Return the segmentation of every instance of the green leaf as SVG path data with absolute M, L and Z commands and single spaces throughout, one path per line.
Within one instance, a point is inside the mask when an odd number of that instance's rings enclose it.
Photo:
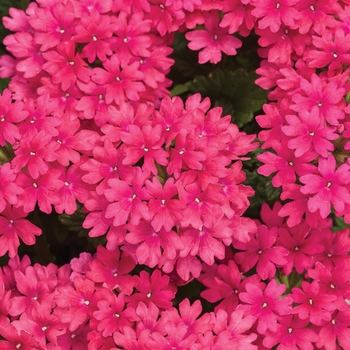
M 250 72 L 242 68 L 233 71 L 226 71 L 218 69 L 207 76 L 199 76 L 194 79 L 192 85 L 189 85 L 189 90 L 193 92 L 199 92 L 204 96 L 210 97 L 215 104 L 223 107 L 225 112 L 232 115 L 232 120 L 237 126 L 241 127 L 254 119 L 254 113 L 260 110 L 262 106 L 267 100 L 267 92 L 255 84 L 255 81 L 258 77 L 254 71 Z
M 346 228 L 350 228 L 350 225 L 344 222 L 344 218 L 342 217 L 334 217 L 333 220 L 333 227 L 330 229 L 334 232 L 344 230 Z
M 8 78 L 6 79 L 0 79 L 0 93 L 2 93 L 4 89 L 6 89 L 7 88 L 10 81 L 10 79 Z
M 174 86 L 171 90 L 170 96 L 172 97 L 181 95 L 189 91 L 191 86 L 192 82 L 188 82 L 183 84 L 178 84 Z

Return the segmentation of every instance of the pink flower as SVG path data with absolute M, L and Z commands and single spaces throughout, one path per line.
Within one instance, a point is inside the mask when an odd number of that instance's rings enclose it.
M 17 350 L 20 346 L 24 350 L 44 350 L 45 348 L 31 335 L 27 332 L 22 330 L 20 331 L 13 326 L 7 318 L 4 322 L 0 322 L 0 335 L 6 340 L 0 340 L 0 348 L 8 350 Z
M 332 71 L 337 70 L 335 71 L 341 70 L 343 65 L 350 65 L 350 54 L 348 53 L 350 48 L 349 40 L 350 34 L 345 34 L 343 30 L 337 27 L 334 34 L 330 31 L 326 31 L 321 37 L 317 36 L 312 36 L 312 42 L 316 49 L 307 51 L 306 56 L 308 63 L 311 68 L 320 68 L 325 67 L 329 64 L 328 69 Z
M 289 250 L 289 254 L 284 258 L 288 261 L 283 267 L 284 274 L 288 275 L 292 272 L 293 268 L 300 274 L 309 269 L 312 268 L 315 262 L 314 255 L 321 253 L 324 249 L 324 245 L 320 243 L 320 231 L 311 228 L 304 222 L 292 228 L 280 228 L 278 232 L 277 244 Z
M 218 347 L 212 348 L 216 350 L 223 349 L 227 350 L 231 349 L 240 350 L 257 350 L 256 345 L 250 344 L 257 339 L 257 334 L 251 331 L 252 327 L 256 320 L 256 317 L 247 314 L 240 308 L 235 309 L 229 316 L 225 310 L 218 310 L 216 314 L 212 313 L 212 322 L 214 326 L 213 332 L 220 338 L 225 338 L 224 342 L 218 340 Z M 228 348 L 224 346 L 229 344 Z M 219 345 L 222 342 L 221 348 Z
M 316 212 L 318 209 L 322 218 L 327 217 L 331 211 L 331 205 L 333 205 L 336 211 L 344 211 L 345 203 L 350 204 L 350 195 L 347 188 L 344 186 L 349 183 L 350 179 L 349 172 L 350 168 L 348 164 L 343 164 L 336 169 L 336 161 L 333 155 L 330 154 L 327 158 L 320 158 L 318 166 L 318 174 L 307 174 L 300 177 L 300 181 L 305 185 L 299 190 L 305 194 L 312 195 L 314 196 L 309 196 L 308 207 L 311 212 Z
M 57 316 L 53 314 L 52 302 L 46 301 L 44 300 L 39 303 L 35 304 L 32 308 L 21 315 L 20 319 L 12 323 L 16 328 L 18 330 L 22 330 L 27 332 L 33 336 L 39 341 L 42 346 L 46 346 L 48 340 L 51 344 L 57 344 L 57 337 L 65 333 L 66 332 L 65 328 Z
M 350 265 L 348 268 L 345 263 L 340 264 L 335 267 L 331 269 L 327 269 L 322 263 L 316 262 L 314 270 L 308 270 L 308 275 L 315 280 L 319 281 L 320 287 L 320 291 L 327 294 L 331 295 L 335 295 L 337 298 L 335 302 L 337 309 L 343 311 L 347 309 L 348 305 L 345 300 L 350 298 L 350 292 L 349 285 L 348 281 L 350 280 Z
M 297 0 L 253 0 L 252 5 L 256 7 L 252 11 L 252 15 L 258 18 L 262 18 L 258 21 L 258 25 L 260 29 L 270 28 L 271 32 L 274 33 L 278 31 L 282 23 L 287 26 L 291 27 L 295 26 L 295 22 L 300 19 L 301 15 L 293 6 L 299 1 Z
M 58 287 L 55 299 L 57 306 L 63 310 L 59 317 L 62 322 L 69 324 L 69 330 L 72 332 L 77 330 L 80 326 L 84 325 L 90 314 L 95 307 L 96 303 L 96 299 L 94 295 L 95 291 L 95 283 L 88 279 L 76 276 L 73 281 L 72 285 L 66 285 Z
M 12 204 L 18 204 L 18 195 L 21 195 L 23 192 L 23 187 L 16 183 L 16 176 L 14 173 L 10 163 L 4 163 L 0 168 L 0 181 L 1 185 L 0 190 L 0 213 L 6 208 L 7 203 Z
M 51 4 L 52 8 L 37 8 L 33 15 L 28 19 L 30 24 L 36 32 L 35 38 L 35 42 L 41 45 L 40 51 L 45 51 L 56 46 L 61 42 L 69 42 L 75 33 L 76 16 L 73 4 L 70 0 L 65 3 L 60 3 Z
M 210 184 L 205 191 L 201 190 L 197 182 L 189 184 L 183 188 L 181 183 L 179 186 L 179 195 L 180 201 L 184 203 L 187 206 L 183 213 L 183 217 L 180 223 L 182 227 L 192 226 L 192 227 L 200 230 L 204 226 L 208 228 L 213 228 L 218 221 L 223 217 L 223 210 L 221 206 L 225 203 L 225 197 L 221 192 L 221 186 Z
M 239 294 L 239 297 L 242 302 L 247 304 L 241 304 L 240 308 L 246 311 L 246 314 L 256 317 L 258 321 L 257 329 L 260 334 L 265 334 L 267 329 L 269 329 L 273 332 L 277 330 L 278 326 L 277 320 L 277 316 L 286 315 L 290 314 L 292 310 L 291 305 L 293 301 L 290 297 L 281 297 L 287 287 L 283 284 L 278 285 L 275 279 L 271 280 L 263 291 L 257 286 L 248 282 L 245 287 L 246 291 Z
M 27 215 L 21 207 L 17 208 L 12 207 L 9 203 L 6 207 L 0 214 L 0 256 L 2 256 L 8 251 L 11 258 L 15 256 L 20 243 L 18 238 L 21 238 L 25 244 L 29 245 L 33 245 L 35 242 L 35 236 L 39 236 L 42 232 L 41 229 L 36 226 L 29 221 L 24 219 Z
M 49 73 L 54 84 L 61 84 L 63 90 L 66 90 L 74 84 L 76 83 L 77 78 L 85 82 L 88 82 L 90 78 L 90 69 L 87 68 L 87 63 L 80 57 L 80 53 L 75 53 L 75 44 L 72 40 L 67 43 L 62 43 L 58 44 L 56 50 L 50 50 L 43 54 L 47 62 L 43 64 L 43 69 Z
M 331 295 L 324 293 L 320 293 L 320 287 L 318 281 L 314 280 L 312 283 L 302 282 L 302 288 L 293 288 L 290 296 L 293 300 L 294 303 L 299 304 L 293 308 L 291 314 L 297 314 L 302 319 L 309 319 L 312 324 L 316 325 L 322 325 L 324 321 L 330 321 L 332 313 L 336 308 L 336 304 L 334 303 L 337 298 L 335 295 Z
M 217 224 L 209 228 L 205 226 L 202 226 L 198 228 L 190 228 L 181 230 L 181 238 L 184 244 L 184 249 L 179 253 L 180 257 L 185 257 L 189 255 L 193 256 L 198 255 L 206 264 L 211 265 L 213 264 L 216 258 L 220 260 L 224 259 L 225 255 L 225 247 L 222 242 L 222 234 L 227 235 L 223 238 L 231 238 L 231 232 L 226 232 L 222 229 L 230 222 L 225 220 L 221 223 L 219 219 Z
M 277 153 L 277 154 L 270 152 L 265 152 L 257 156 L 257 159 L 266 164 L 264 164 L 258 168 L 258 173 L 265 176 L 268 176 L 275 172 L 277 172 L 272 179 L 272 183 L 274 187 L 283 187 L 296 181 L 296 175 L 304 175 L 314 171 L 315 166 L 308 163 L 313 160 L 314 160 L 316 156 L 315 152 L 310 151 L 299 157 L 296 157 L 293 151 L 287 145 L 287 140 L 283 140 L 281 143 L 275 142 L 273 146 Z
M 42 72 L 43 66 L 45 61 L 40 51 L 40 46 L 35 41 L 31 33 L 24 32 L 19 32 L 12 35 L 5 37 L 4 42 L 8 51 L 12 53 L 15 57 L 20 59 L 17 61 L 16 68 L 17 72 L 21 72 L 26 79 L 35 77 Z
M 235 55 L 237 48 L 241 47 L 242 43 L 239 39 L 227 33 L 227 29 L 219 27 L 220 18 L 218 11 L 211 11 L 202 13 L 206 22 L 204 23 L 206 30 L 196 30 L 185 34 L 186 39 L 190 41 L 188 47 L 192 50 L 198 50 L 204 48 L 199 54 L 199 63 L 203 64 L 209 61 L 216 64 L 220 61 L 222 56 L 221 51 L 228 55 Z
M 28 137 L 34 137 L 40 130 L 44 130 L 46 134 L 55 136 L 59 133 L 56 128 L 61 122 L 58 117 L 53 115 L 58 105 L 58 101 L 54 99 L 50 98 L 50 94 L 45 94 L 34 99 L 30 98 L 26 99 L 24 106 L 24 110 L 29 113 L 28 117 L 22 122 L 18 125 L 21 136 L 28 134 Z
M 135 177 L 131 181 L 131 186 L 128 182 L 117 179 L 112 179 L 108 180 L 108 185 L 112 188 L 105 190 L 105 195 L 107 199 L 111 204 L 107 207 L 106 214 L 106 218 L 114 218 L 113 225 L 116 226 L 125 224 L 127 221 L 134 225 L 138 224 L 142 218 L 148 221 L 151 217 L 145 200 L 149 200 L 151 197 L 144 185 L 145 181 L 149 176 L 149 173 L 142 172 L 142 170 L 137 167 L 133 173 Z
M 280 344 L 276 349 L 283 350 L 292 349 L 315 350 L 315 343 L 319 338 L 315 331 L 307 327 L 309 322 L 309 319 L 302 320 L 296 315 L 285 315 L 278 318 L 279 323 L 277 326 L 277 330 L 273 332 L 268 329 L 263 340 L 263 345 L 268 348 L 273 348 L 276 344 Z
M 335 20 L 334 15 L 339 13 L 340 9 L 340 5 L 337 0 L 303 0 L 296 4 L 296 8 L 301 13 L 301 17 L 298 23 L 300 33 L 305 34 L 309 32 L 311 28 L 318 34 L 322 35 L 326 31 L 326 27 L 333 27 Z
M 23 172 L 19 173 L 17 179 L 17 183 L 23 190 L 23 192 L 19 198 L 17 206 L 23 206 L 24 211 L 28 213 L 34 211 L 36 203 L 38 203 L 39 209 L 43 212 L 48 214 L 52 212 L 52 205 L 58 204 L 60 201 L 57 191 L 63 186 L 63 182 L 59 178 L 61 171 L 57 169 L 51 169 L 45 174 L 39 176 L 36 180 L 27 175 Z
M 136 125 L 129 125 L 127 132 L 121 130 L 120 136 L 122 140 L 127 147 L 124 148 L 125 152 L 125 156 L 122 163 L 125 165 L 135 165 L 143 156 L 143 161 L 142 170 L 145 171 L 150 172 L 155 175 L 158 173 L 155 163 L 165 166 L 168 166 L 168 153 L 162 147 L 164 140 L 164 134 L 161 125 L 157 124 L 154 128 L 150 125 L 145 125 L 141 128 Z
M 107 15 L 103 15 L 97 10 L 91 10 L 88 17 L 88 15 L 83 15 L 76 27 L 77 34 L 72 38 L 74 42 L 87 44 L 82 48 L 82 57 L 87 59 L 90 64 L 95 61 L 96 57 L 103 62 L 106 60 L 107 56 L 111 56 L 113 53 L 110 47 L 110 44 L 107 39 L 111 37 L 113 33 L 113 30 L 111 22 L 111 17 Z
M 24 105 L 23 102 L 18 101 L 12 102 L 12 95 L 9 89 L 5 89 L 0 97 L 0 146 L 4 146 L 6 141 L 14 145 L 15 140 L 20 140 L 21 138 L 18 127 L 16 124 L 24 120 L 28 116 L 28 112 L 23 109 Z
M 255 266 L 257 272 L 263 280 L 275 278 L 276 270 L 276 266 L 279 267 L 285 265 L 287 261 L 286 258 L 288 254 L 288 250 L 283 247 L 275 245 L 277 237 L 277 229 L 276 227 L 269 229 L 266 226 L 260 225 L 255 235 L 251 235 L 251 240 L 244 244 L 235 245 L 236 250 L 237 248 L 244 251 L 235 253 L 235 260 L 241 267 L 241 272 L 245 273 Z
M 243 281 L 241 273 L 234 261 L 230 260 L 227 265 L 221 264 L 218 266 L 213 264 L 213 268 L 209 270 L 207 268 L 207 273 L 202 274 L 199 280 L 206 286 L 205 290 L 201 292 L 200 296 L 212 304 L 221 301 L 214 309 L 216 312 L 220 309 L 224 310 L 230 315 L 240 303 L 238 295 L 242 292 L 244 292 L 246 283 L 258 284 L 261 278 L 257 274 L 247 277 Z
M 228 27 L 228 31 L 231 35 L 238 31 L 242 36 L 249 36 L 250 30 L 254 27 L 255 19 L 252 15 L 251 12 L 254 8 L 249 2 L 245 1 L 237 0 L 232 1 L 223 1 L 223 11 L 224 15 L 220 23 L 220 27 Z
M 15 151 L 16 157 L 11 161 L 14 166 L 14 170 L 16 173 L 20 172 L 23 167 L 25 167 L 30 175 L 33 179 L 37 179 L 41 175 L 45 174 L 49 170 L 49 166 L 46 162 L 52 162 L 56 160 L 57 156 L 54 152 L 60 145 L 52 140 L 52 136 L 47 134 L 42 130 L 32 137 L 28 136 L 21 139 L 18 147 Z
M 144 75 L 139 70 L 139 63 L 135 62 L 128 65 L 121 66 L 120 61 L 116 55 L 113 55 L 110 59 L 103 62 L 104 69 L 102 68 L 94 68 L 91 79 L 99 85 L 107 84 L 106 95 L 105 99 L 107 104 L 111 104 L 114 100 L 116 104 L 120 104 L 126 100 L 137 101 L 139 100 L 139 93 L 145 91 L 144 85 L 141 81 Z
M 206 160 L 206 154 L 200 150 L 196 149 L 195 141 L 190 137 L 188 132 L 183 128 L 177 135 L 175 139 L 175 147 L 170 149 L 170 161 L 167 167 L 167 172 L 169 175 L 174 174 L 175 179 L 179 178 L 180 174 L 182 168 L 186 168 L 197 170 L 202 170 L 202 161 Z
M 128 231 L 129 231 L 125 238 L 128 243 L 134 246 L 130 249 L 134 249 L 138 264 L 144 264 L 152 268 L 156 266 L 161 261 L 162 257 L 166 257 L 168 259 L 175 259 L 180 251 L 184 250 L 184 245 L 182 240 L 178 233 L 173 230 L 166 231 L 165 229 L 160 229 L 156 231 L 153 227 L 150 222 L 140 221 L 139 225 L 127 225 Z
M 137 282 L 136 287 L 136 292 L 127 298 L 127 302 L 129 303 L 129 307 L 136 307 L 140 301 L 148 305 L 153 302 L 158 308 L 167 309 L 172 307 L 172 304 L 171 300 L 175 298 L 176 288 L 170 281 L 169 276 L 161 274 L 160 270 L 156 269 L 151 275 L 145 271 L 141 271 L 139 276 L 134 276 Z
M 93 281 L 97 283 L 103 283 L 111 290 L 116 289 L 128 295 L 132 293 L 135 283 L 133 277 L 129 274 L 136 265 L 134 260 L 128 254 L 121 254 L 119 248 L 112 250 L 107 249 L 102 246 L 98 246 L 96 256 L 89 264 L 90 270 L 86 272 L 86 276 Z
M 290 105 L 291 109 L 298 112 L 305 109 L 311 112 L 313 107 L 316 107 L 319 113 L 321 120 L 325 120 L 332 125 L 339 125 L 339 119 L 344 119 L 343 102 L 344 104 L 343 97 L 345 93 L 345 89 L 339 85 L 336 81 L 331 81 L 327 82 L 316 74 L 312 74 L 311 80 L 302 78 L 300 82 L 300 91 L 292 96 L 292 101 L 295 103 Z
M 350 321 L 350 311 L 349 306 L 346 310 L 342 311 L 337 311 L 332 314 L 331 321 L 323 325 L 319 331 L 319 340 L 316 344 L 318 348 L 324 347 L 324 349 L 329 350 L 335 350 L 337 342 L 344 350 L 348 345 L 350 337 L 350 331 L 349 327 Z
M 132 57 L 148 57 L 150 54 L 149 48 L 150 49 L 152 42 L 151 36 L 149 35 L 151 26 L 150 27 L 151 21 L 150 19 L 143 20 L 143 12 L 134 13 L 130 15 L 123 11 L 121 11 L 118 16 L 113 16 L 111 20 L 115 36 L 108 40 L 114 53 L 117 52 L 120 59 L 121 66 L 123 67 L 129 63 Z
M 124 293 L 119 293 L 117 296 L 111 292 L 104 295 L 104 299 L 97 301 L 97 306 L 98 310 L 93 312 L 93 317 L 100 322 L 97 323 L 97 328 L 105 338 L 112 334 L 116 331 L 120 331 L 125 327 L 131 327 L 134 321 L 139 321 L 139 317 L 137 316 L 134 308 L 130 307 L 125 303 L 124 298 Z
M 289 125 L 282 126 L 282 130 L 287 136 L 294 137 L 288 141 L 288 147 L 295 150 L 294 154 L 298 158 L 310 150 L 313 150 L 322 156 L 326 158 L 329 152 L 334 151 L 334 144 L 329 140 L 335 140 L 340 136 L 334 132 L 336 128 L 324 125 L 324 120 L 320 118 L 318 110 L 316 106 L 314 106 L 310 113 L 306 110 L 300 110 L 298 116 L 291 115 L 287 115 L 286 119 Z
M 149 193 L 153 197 L 148 201 L 148 206 L 150 213 L 153 218 L 151 224 L 155 231 L 159 231 L 163 227 L 166 231 L 170 231 L 183 217 L 183 210 L 187 207 L 184 203 L 174 197 L 178 195 L 178 189 L 174 182 L 174 178 L 169 178 L 164 185 L 161 184 L 157 177 L 153 176 L 152 183 L 150 180 L 146 180 L 146 187 Z

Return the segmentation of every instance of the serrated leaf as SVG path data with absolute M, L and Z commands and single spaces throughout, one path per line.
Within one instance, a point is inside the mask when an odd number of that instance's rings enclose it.
M 232 115 L 232 120 L 237 126 L 241 127 L 252 120 L 256 111 L 260 110 L 267 99 L 267 93 L 254 83 L 257 78 L 256 72 L 247 72 L 244 68 L 240 68 L 234 71 L 225 71 L 218 69 L 207 76 L 197 76 L 190 87 L 190 91 L 195 92 L 199 92 L 204 96 L 210 97 L 215 103 L 215 105 L 221 105 L 225 111 Z M 220 104 L 216 102 L 220 100 Z

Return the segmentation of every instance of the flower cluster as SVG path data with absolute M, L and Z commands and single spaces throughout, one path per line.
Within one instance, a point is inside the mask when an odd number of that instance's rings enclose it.
M 350 241 L 348 228 L 332 232 L 331 212 L 350 223 L 350 166 L 347 159 L 350 146 L 349 95 L 349 7 L 346 1 L 300 0 L 105 0 L 38 0 L 29 5 L 26 11 L 11 9 L 3 24 L 13 33 L 3 40 L 10 55 L 0 56 L 0 78 L 10 78 L 9 86 L 0 96 L 0 256 L 9 255 L 9 265 L 0 268 L 0 346 L 4 348 L 46 349 L 207 350 L 263 350 L 275 347 L 279 350 L 347 349 L 350 337 Z M 199 51 L 198 63 L 219 63 L 224 55 L 235 55 L 252 29 L 259 37 L 261 64 L 256 83 L 269 92 L 270 103 L 263 106 L 264 115 L 257 115 L 263 152 L 257 157 L 263 164 L 258 170 L 259 175 L 272 176 L 272 185 L 281 189 L 283 204 L 263 205 L 259 221 L 243 216 L 255 191 L 244 183 L 246 175 L 242 168 L 248 153 L 258 147 L 255 137 L 239 130 L 219 107 L 210 108 L 210 100 L 196 93 L 185 100 L 169 96 L 170 79 L 166 77 L 175 61 L 170 57 L 175 31 L 184 32 L 190 49 Z M 35 212 L 72 215 L 81 209 L 84 214 L 83 228 L 89 230 L 89 237 L 106 237 L 106 247 L 98 246 L 96 254 L 83 253 L 65 266 L 32 264 L 28 257 L 18 258 L 19 239 L 32 246 L 42 230 L 33 224 L 30 215 Z M 178 288 L 195 279 L 202 284 L 201 298 L 216 305 L 213 312 L 203 312 L 200 301 L 176 300 Z
M 145 271 L 131 274 L 136 264 L 133 257 L 117 248 L 112 250 L 99 246 L 95 255 L 83 253 L 69 264 L 59 267 L 53 264 L 46 266 L 35 264 L 31 266 L 27 255 L 20 261 L 18 257 L 10 259 L 8 266 L 0 268 L 0 335 L 6 340 L 0 340 L 1 346 L 34 349 L 140 349 L 144 350 L 177 348 L 195 350 L 218 349 L 270 349 L 278 343 L 278 349 L 335 349 L 336 340 L 345 350 L 350 336 L 349 280 L 350 276 L 350 241 L 348 229 L 336 232 L 331 231 L 330 224 L 314 229 L 304 222 L 291 228 L 277 214 L 282 205 L 278 203 L 271 209 L 263 205 L 262 215 L 263 223 L 258 223 L 257 231 L 246 244 L 238 241 L 233 244 L 237 252 L 228 255 L 211 266 L 204 263 L 199 280 L 205 286 L 201 296 L 209 302 L 218 304 L 213 312 L 203 312 L 199 299 L 191 304 L 187 298 L 180 302 L 177 307 L 172 306 L 178 288 L 183 282 L 163 273 L 157 268 L 150 273 Z
M 49 214 L 53 208 L 58 213 L 73 214 L 77 209 L 77 201 L 84 204 L 84 210 L 88 213 L 83 226 L 90 229 L 91 238 L 107 234 L 108 250 L 121 245 L 139 263 L 154 267 L 158 265 L 170 273 L 175 267 L 183 279 L 188 280 L 191 274 L 198 277 L 201 269 L 197 256 L 209 264 L 214 263 L 214 258 L 224 258 L 224 245 L 230 245 L 233 236 L 244 241 L 255 227 L 253 221 L 241 217 L 249 204 L 248 197 L 253 194 L 252 189 L 241 184 L 245 178 L 239 159 L 255 148 L 254 137 L 238 131 L 236 126 L 230 123 L 230 116 L 221 118 L 221 108 L 209 110 L 210 101 L 195 95 L 188 99 L 185 107 L 178 97 L 171 99 L 167 96 L 170 80 L 165 77 L 174 61 L 168 57 L 171 52 L 169 34 L 177 29 L 178 25 L 164 31 L 163 20 L 156 22 L 156 8 L 162 9 L 161 4 L 131 2 L 129 6 L 120 8 L 111 2 L 91 5 L 83 1 L 55 1 L 49 4 L 31 3 L 26 12 L 12 9 L 11 16 L 4 19 L 5 26 L 16 33 L 5 37 L 4 44 L 13 57 L 2 56 L 2 77 L 13 75 L 8 89 L 1 96 L 0 146 L 12 147 L 14 153 L 1 168 L 3 183 L 0 212 L 4 223 L 1 237 L 2 255 L 8 251 L 11 258 L 16 255 L 20 237 L 26 244 L 33 244 L 40 231 L 24 218 L 38 206 L 40 211 Z
M 281 4 L 267 26 L 266 17 L 258 21 L 256 32 L 260 36 L 259 43 L 263 48 L 260 53 L 264 59 L 257 71 L 261 76 L 256 83 L 265 89 L 270 89 L 269 98 L 273 102 L 264 106 L 265 114 L 257 117 L 257 121 L 261 127 L 267 129 L 260 132 L 259 137 L 263 142 L 262 148 L 269 149 L 257 158 L 264 164 L 258 170 L 260 174 L 268 176 L 273 174 L 272 185 L 282 190 L 281 199 L 289 201 L 280 209 L 280 215 L 288 218 L 288 226 L 298 225 L 304 216 L 311 226 L 316 227 L 323 223 L 332 211 L 349 222 L 350 199 L 349 188 L 349 166 L 347 161 L 349 146 L 348 95 L 350 47 L 347 43 L 349 32 L 345 25 L 349 8 L 335 1 L 330 2 L 316 1 L 286 1 Z M 294 21 L 284 22 L 281 15 L 288 13 L 288 21 L 295 17 Z M 289 7 L 292 3 L 296 4 L 294 9 Z M 277 27 L 277 19 L 282 21 Z

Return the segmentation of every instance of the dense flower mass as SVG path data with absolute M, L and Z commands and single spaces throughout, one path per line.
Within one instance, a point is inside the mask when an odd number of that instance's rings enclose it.
M 350 124 L 349 117 L 350 7 L 347 1 L 301 0 L 165 0 L 65 0 L 35 1 L 24 10 L 12 9 L 3 19 L 4 26 L 13 33 L 3 39 L 9 55 L 0 56 L 0 78 L 11 78 L 0 99 L 0 256 L 9 255 L 8 265 L 0 267 L 0 347 L 5 349 L 90 350 L 130 349 L 239 350 L 276 349 L 281 350 L 348 349 L 350 336 L 350 239 L 348 226 L 334 231 L 331 217 L 344 218 L 345 223 L 350 223 L 350 178 L 349 174 Z M 216 64 L 238 52 L 253 29 L 258 38 L 260 62 L 256 84 L 268 91 L 269 103 L 262 106 L 263 114 L 258 115 L 260 149 L 258 174 L 271 177 L 271 184 L 280 191 L 281 202 L 262 205 L 259 220 L 245 215 L 255 190 L 245 184 L 246 174 L 243 167 L 250 153 L 259 147 L 256 137 L 240 130 L 216 103 L 198 93 L 190 94 L 185 99 L 170 94 L 173 44 L 175 33 L 183 33 L 189 49 L 199 51 L 198 64 Z M 70 218 L 77 213 L 83 217 L 79 227 L 88 230 L 90 237 L 106 241 L 94 253 L 82 253 L 65 265 L 31 263 L 28 256 L 18 257 L 20 239 L 27 245 L 33 245 L 42 233 L 37 212 L 49 215 L 55 213 Z M 182 298 L 179 289 L 192 281 L 201 285 L 198 295 L 214 308 L 210 311 L 204 310 L 198 296 Z

